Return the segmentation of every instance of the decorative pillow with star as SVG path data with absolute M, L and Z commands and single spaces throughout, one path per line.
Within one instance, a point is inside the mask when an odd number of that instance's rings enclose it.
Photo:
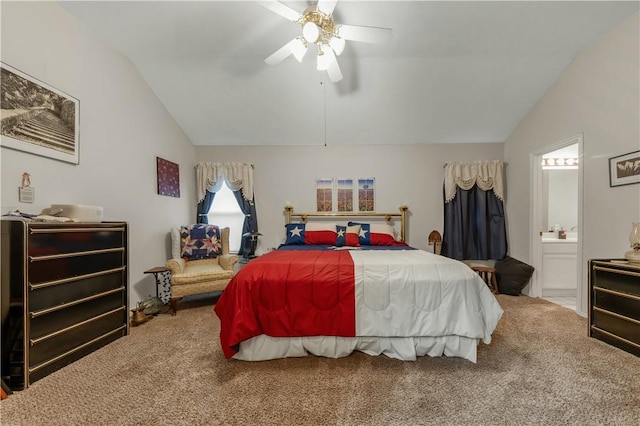
M 336 245 L 337 234 L 336 231 L 336 223 L 305 223 L 305 235 L 304 237 L 306 245 Z
M 216 257 L 222 253 L 222 246 L 220 240 L 220 234 L 219 227 L 215 225 L 203 224 L 193 224 L 195 225 L 182 226 L 180 230 L 181 252 L 181 256 L 189 260 L 196 260 Z
M 360 245 L 359 241 L 360 227 L 359 225 L 349 226 L 343 226 L 337 225 L 336 227 L 337 237 L 335 245 L 338 247 L 348 246 L 355 247 L 359 247 Z
M 305 224 L 295 223 L 285 224 L 286 230 L 286 236 L 285 245 L 305 245 Z
M 347 225 L 360 225 L 361 229 L 360 228 L 359 241 L 360 245 L 383 245 L 381 246 L 390 245 L 396 245 L 399 243 L 395 239 L 393 227 L 387 224 L 374 224 L 350 222 Z

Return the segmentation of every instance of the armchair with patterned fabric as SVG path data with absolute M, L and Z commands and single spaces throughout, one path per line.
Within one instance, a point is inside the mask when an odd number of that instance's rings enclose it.
M 166 266 L 171 272 L 171 304 L 172 314 L 175 315 L 177 310 L 177 302 L 185 296 L 200 294 L 223 290 L 234 275 L 234 265 L 239 261 L 238 256 L 229 253 L 229 227 L 219 229 L 216 225 L 198 224 L 171 229 L 172 251 L 172 259 L 167 261 Z

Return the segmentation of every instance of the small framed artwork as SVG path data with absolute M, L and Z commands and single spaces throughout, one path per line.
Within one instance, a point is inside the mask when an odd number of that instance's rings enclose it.
M 375 212 L 375 178 L 359 178 L 358 181 L 358 210 L 361 212 Z
M 157 182 L 158 194 L 173 197 L 180 197 L 179 167 L 178 163 L 174 163 L 164 159 L 157 157 Z
M 27 74 L 0 61 L 0 80 L 2 99 L 0 113 L 1 126 L 0 146 L 74 164 L 79 164 L 79 100 L 38 80 Z
M 333 208 L 333 178 L 316 178 L 316 189 L 317 211 L 320 212 L 331 212 Z
M 336 179 L 337 203 L 337 208 L 338 212 L 353 212 L 354 187 L 354 179 L 341 179 Z
M 610 187 L 612 187 L 640 183 L 640 151 L 636 151 L 630 153 L 610 158 L 609 163 Z

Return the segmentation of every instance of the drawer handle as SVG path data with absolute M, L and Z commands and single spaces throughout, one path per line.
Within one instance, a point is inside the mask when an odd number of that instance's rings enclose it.
M 123 325 L 112 331 L 106 333 L 102 335 L 68 351 L 49 360 L 42 363 L 32 368 L 29 368 L 29 374 L 30 374 L 63 358 L 85 348 L 86 347 L 110 335 L 121 331 L 126 328 L 126 325 Z
M 112 310 L 77 323 L 43 336 L 34 339 L 30 339 L 30 345 L 33 346 L 43 341 L 67 332 L 84 325 L 100 319 L 117 312 L 125 310 L 124 306 L 121 306 Z
M 594 330 L 606 335 L 610 337 L 624 342 L 625 343 L 640 349 L 640 345 L 634 342 L 628 340 L 619 336 L 595 326 L 591 326 L 592 330 Z
M 118 272 L 123 272 L 126 268 L 125 266 L 116 268 L 77 276 L 51 281 L 35 284 L 29 283 L 29 289 L 33 291 L 34 290 L 57 285 L 80 280 L 87 279 Z
M 640 325 L 640 321 L 626 316 L 597 307 L 594 307 L 593 310 L 601 313 L 615 317 L 619 319 L 639 325 Z
M 74 257 L 91 255 L 118 252 L 124 252 L 124 247 L 118 247 L 116 248 L 103 249 L 77 252 L 67 253 L 51 255 L 33 256 L 29 256 L 29 261 L 32 262 L 49 260 Z
M 615 290 L 605 288 L 597 286 L 592 287 L 596 291 L 598 291 L 611 294 L 622 297 L 632 299 L 639 301 L 640 301 L 640 296 Z
M 29 312 L 31 318 L 35 318 L 40 316 L 76 305 L 99 298 L 124 291 L 126 287 L 122 286 L 121 287 L 87 297 L 62 304 L 49 308 L 37 311 Z
M 606 272 L 609 272 L 617 274 L 622 274 L 636 277 L 640 277 L 640 273 L 636 272 L 628 271 L 620 269 L 615 269 L 597 266 L 592 267 L 594 270 L 598 270 Z
M 30 234 L 56 233 L 68 233 L 91 232 L 124 232 L 125 228 L 121 227 L 107 227 L 103 228 L 97 227 L 88 227 L 86 228 L 63 228 L 59 229 L 55 228 L 30 228 Z

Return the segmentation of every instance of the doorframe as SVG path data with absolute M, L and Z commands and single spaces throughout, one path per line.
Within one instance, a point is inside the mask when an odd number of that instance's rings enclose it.
M 528 296 L 537 297 L 542 297 L 542 242 L 540 236 L 542 229 L 543 207 L 543 185 L 542 160 L 543 155 L 571 145 L 578 144 L 578 184 L 577 253 L 576 312 L 582 316 L 586 316 L 586 309 L 582 305 L 583 296 L 586 292 L 582 265 L 583 261 L 583 179 L 584 172 L 583 157 L 583 133 L 580 133 L 557 143 L 540 149 L 530 154 L 530 164 L 532 188 L 530 200 L 532 211 L 530 222 L 530 249 L 532 264 L 534 271 Z

